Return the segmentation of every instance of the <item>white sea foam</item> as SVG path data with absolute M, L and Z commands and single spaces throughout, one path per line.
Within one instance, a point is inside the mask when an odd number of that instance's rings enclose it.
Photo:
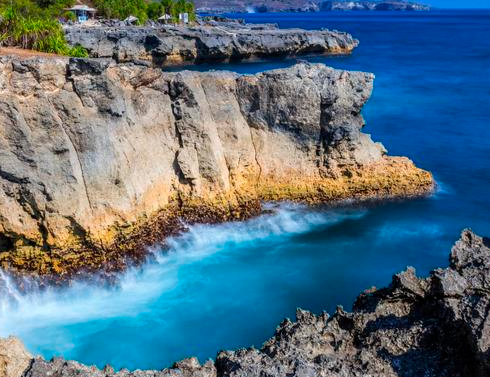
M 434 178 L 435 182 L 435 188 L 434 192 L 432 196 L 436 198 L 443 195 L 447 195 L 452 193 L 452 191 L 451 187 L 444 182 L 440 180 L 436 177 Z
M 346 218 L 363 216 L 363 211 L 348 211 L 334 210 L 318 212 L 308 211 L 298 205 L 283 205 L 272 213 L 244 222 L 229 223 L 218 225 L 193 225 L 182 235 L 168 240 L 169 249 L 163 250 L 155 245 L 156 263 L 150 263 L 143 268 L 127 271 L 121 278 L 117 287 L 109 288 L 78 282 L 68 288 L 62 289 L 31 290 L 27 295 L 20 294 L 6 275 L 0 274 L 0 289 L 2 293 L 0 301 L 0 336 L 18 335 L 29 344 L 29 338 L 44 328 L 66 328 L 67 326 L 113 318 L 129 318 L 137 316 L 147 310 L 151 303 L 178 286 L 179 282 L 179 269 L 183 266 L 201 262 L 208 258 L 233 257 L 227 254 L 235 252 L 243 252 L 243 248 L 237 251 L 237 246 L 263 240 L 282 242 L 295 235 L 307 232 L 313 228 L 339 222 Z M 52 340 L 57 343 L 55 348 L 61 353 L 73 347 L 72 339 Z

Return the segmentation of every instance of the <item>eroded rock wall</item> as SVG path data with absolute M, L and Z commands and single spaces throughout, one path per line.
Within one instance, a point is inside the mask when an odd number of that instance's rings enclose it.
M 349 54 L 359 43 L 349 34 L 341 32 L 324 30 L 318 31 L 309 31 L 298 29 L 279 29 L 270 25 L 246 25 L 222 23 L 214 26 L 181 27 L 177 26 L 153 27 L 120 26 L 114 27 L 107 26 L 87 27 L 77 25 L 65 27 L 65 34 L 68 42 L 72 45 L 81 45 L 87 49 L 91 57 L 100 58 L 111 58 L 119 62 L 130 62 L 160 66 L 213 62 L 221 62 L 278 57 L 295 56 L 307 54 Z
M 300 64 L 293 67 L 249 76 L 242 76 L 229 72 L 195 72 L 165 73 L 160 70 L 131 65 L 119 65 L 103 60 L 30 59 L 2 58 L 0 63 L 0 245 L 3 251 L 61 248 L 75 247 L 80 240 L 88 238 L 103 246 L 109 244 L 114 236 L 108 228 L 129 224 L 150 216 L 172 203 L 216 204 L 232 208 L 247 200 L 269 200 L 282 199 L 318 201 L 355 197 L 381 197 L 414 195 L 429 191 L 433 183 L 430 174 L 414 167 L 409 160 L 384 157 L 384 148 L 361 131 L 364 121 L 360 111 L 372 92 L 373 74 L 339 71 L 320 65 Z

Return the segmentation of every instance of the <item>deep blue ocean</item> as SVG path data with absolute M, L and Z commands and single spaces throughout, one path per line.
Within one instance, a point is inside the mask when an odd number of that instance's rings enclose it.
M 389 285 L 392 275 L 412 264 L 420 275 L 427 275 L 432 268 L 447 266 L 450 249 L 464 227 L 470 227 L 479 234 L 490 236 L 490 11 L 443 11 L 424 13 L 300 13 L 234 15 L 250 22 L 277 22 L 281 27 L 326 28 L 350 32 L 362 43 L 349 57 L 319 57 L 307 59 L 338 68 L 373 72 L 376 76 L 374 94 L 364 110 L 367 126 L 365 131 L 384 144 L 391 154 L 409 156 L 421 167 L 432 171 L 438 182 L 438 191 L 429 198 L 410 201 L 332 209 L 311 209 L 285 204 L 276 208 L 276 212 L 242 223 L 192 227 L 190 232 L 172 240 L 169 252 L 157 251 L 158 261 L 122 277 L 120 286 L 111 290 L 81 283 L 63 291 L 53 290 L 21 297 L 11 288 L 16 300 L 0 302 L 0 335 L 16 334 L 26 343 L 30 351 L 48 358 L 58 355 L 103 367 L 108 362 L 118 368 L 163 368 L 182 358 L 195 355 L 202 361 L 214 357 L 219 350 L 260 345 L 272 335 L 277 324 L 286 316 L 294 317 L 295 308 L 300 307 L 319 313 L 323 310 L 333 312 L 339 303 L 349 310 L 355 297 L 367 287 Z M 293 64 L 294 60 L 273 61 L 222 66 L 201 66 L 197 69 L 229 69 L 244 73 L 252 73 Z

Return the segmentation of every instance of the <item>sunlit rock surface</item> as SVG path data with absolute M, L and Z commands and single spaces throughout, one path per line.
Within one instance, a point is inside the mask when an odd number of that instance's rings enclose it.
M 5 339 L 0 338 L 0 376 L 5 377 L 20 377 L 30 364 L 32 357 L 25 349 L 22 343 L 17 339 L 13 337 L 10 337 Z
M 260 200 L 289 200 L 320 202 L 350 198 L 389 198 L 424 194 L 432 189 L 433 181 L 430 174 L 415 167 L 409 159 L 386 157 L 384 147 L 360 131 L 365 123 L 360 111 L 371 94 L 374 76 L 368 73 L 340 71 L 317 64 L 300 64 L 293 67 L 252 75 L 240 75 L 229 72 L 192 72 L 168 73 L 161 70 L 131 65 L 117 65 L 108 60 L 24 59 L 4 57 L 0 59 L 0 249 L 0 263 L 6 268 L 62 275 L 68 272 L 64 264 L 113 267 L 109 251 L 120 258 L 127 249 L 138 249 L 138 240 L 157 241 L 177 227 L 176 217 L 183 216 L 186 220 L 212 222 L 246 217 L 257 213 Z M 140 236 L 128 237 L 136 226 Z M 159 230 L 155 236 L 146 231 L 152 227 Z M 86 254 L 76 253 L 84 247 Z

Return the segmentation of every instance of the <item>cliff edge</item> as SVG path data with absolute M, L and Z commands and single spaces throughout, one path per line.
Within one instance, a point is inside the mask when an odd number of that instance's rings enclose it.
M 386 156 L 384 147 L 360 131 L 365 123 L 360 111 L 371 94 L 374 76 L 368 73 L 340 71 L 317 64 L 300 64 L 293 67 L 252 75 L 240 75 L 229 72 L 194 72 L 166 73 L 161 70 L 132 65 L 119 65 L 107 60 L 48 58 L 27 59 L 4 57 L 0 59 L 0 261 L 3 268 L 15 271 L 31 271 L 41 275 L 71 275 L 82 269 L 121 270 L 129 257 L 144 258 L 147 245 L 181 229 L 183 222 L 213 222 L 245 218 L 259 213 L 261 200 L 292 200 L 316 203 L 351 198 L 356 199 L 406 197 L 428 193 L 433 187 L 432 174 L 416 168 L 409 159 Z
M 324 30 L 280 29 L 273 24 L 259 25 L 243 24 L 236 22 L 214 22 L 214 25 L 198 25 L 191 27 L 170 25 L 154 27 L 149 26 L 143 27 L 120 25 L 111 26 L 105 25 L 87 27 L 83 25 L 64 26 L 66 40 L 73 46 L 80 45 L 86 48 L 92 58 L 111 58 L 120 63 L 129 62 L 160 67 L 177 65 L 264 59 L 266 58 L 298 56 L 308 54 L 326 54 L 331 55 L 350 54 L 359 42 L 348 33 Z

